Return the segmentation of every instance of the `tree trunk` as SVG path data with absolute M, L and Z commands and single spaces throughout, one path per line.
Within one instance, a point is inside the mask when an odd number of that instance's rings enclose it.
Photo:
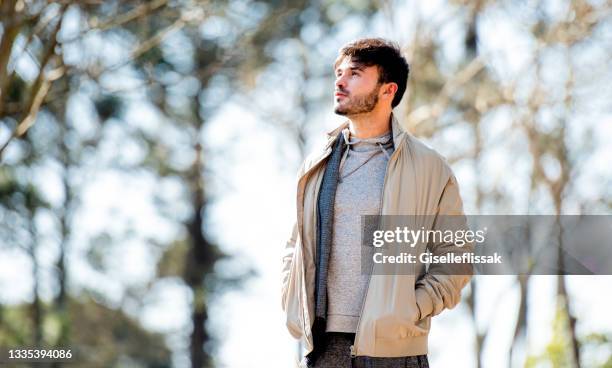
M 38 265 L 36 252 L 38 247 L 37 241 L 36 230 L 34 224 L 34 212 L 32 211 L 29 220 L 29 230 L 31 238 L 31 242 L 29 250 L 32 263 L 33 281 L 33 301 L 31 305 L 31 311 L 33 338 L 33 345 L 40 348 L 42 341 L 42 308 L 39 296 L 39 265 Z

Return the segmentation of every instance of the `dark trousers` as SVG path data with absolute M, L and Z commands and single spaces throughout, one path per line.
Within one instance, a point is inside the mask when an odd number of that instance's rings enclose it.
M 354 341 L 355 333 L 348 333 L 326 332 L 325 344 L 317 356 L 310 355 L 306 359 L 308 368 L 429 368 L 427 355 L 423 355 L 393 358 L 387 358 L 360 356 L 351 359 L 350 348 Z

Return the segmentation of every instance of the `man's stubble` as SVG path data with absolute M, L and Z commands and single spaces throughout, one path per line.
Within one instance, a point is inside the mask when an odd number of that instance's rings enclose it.
M 359 114 L 368 113 L 372 111 L 375 107 L 378 102 L 378 93 L 380 89 L 380 84 L 377 84 L 373 91 L 368 94 L 364 96 L 359 96 L 351 98 L 351 100 L 348 106 L 337 106 L 334 110 L 336 114 L 345 116 L 350 115 L 355 115 Z

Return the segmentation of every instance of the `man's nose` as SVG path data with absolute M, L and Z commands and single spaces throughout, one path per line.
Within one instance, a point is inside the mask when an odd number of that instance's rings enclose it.
M 342 75 L 341 76 L 336 78 L 335 83 L 336 90 L 344 90 L 344 89 L 346 86 L 346 82 Z

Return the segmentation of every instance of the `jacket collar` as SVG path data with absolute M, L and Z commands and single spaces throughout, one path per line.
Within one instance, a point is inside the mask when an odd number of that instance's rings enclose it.
M 393 139 L 394 146 L 397 150 L 402 139 L 405 134 L 404 130 L 393 112 L 391 114 L 391 128 Z M 327 132 L 328 139 L 327 148 L 331 146 L 341 131 L 349 126 L 349 120 L 347 119 L 341 124 L 337 127 Z
M 327 133 L 328 141 L 323 152 L 311 161 L 312 162 L 306 170 L 301 174 L 300 179 L 307 176 L 309 172 L 310 172 L 331 153 L 333 144 L 341 131 L 349 126 L 349 122 L 347 119 L 339 126 Z M 392 111 L 391 116 L 391 125 L 394 147 L 396 151 L 400 148 L 403 140 L 408 134 L 402 127 L 395 116 Z

